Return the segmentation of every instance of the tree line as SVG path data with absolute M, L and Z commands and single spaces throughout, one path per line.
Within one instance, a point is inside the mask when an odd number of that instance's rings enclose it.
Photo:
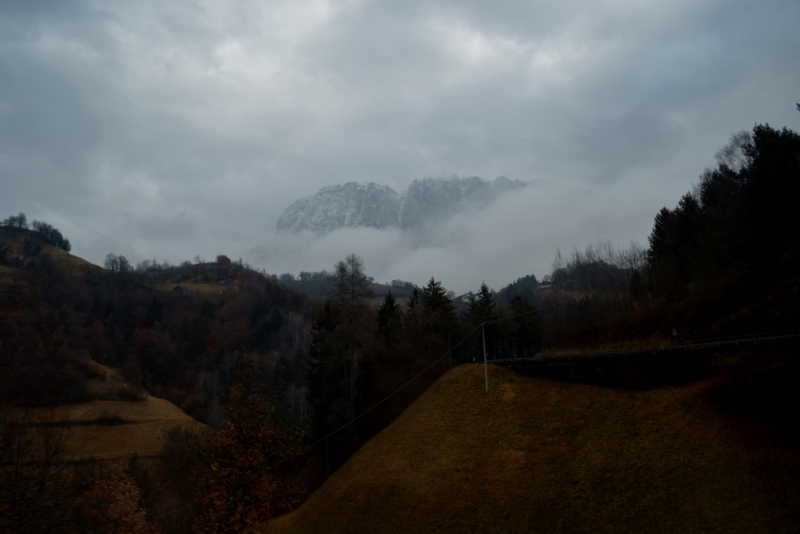
M 28 230 L 29 228 L 36 233 L 46 242 L 56 246 L 68 252 L 71 250 L 71 245 L 68 239 L 64 238 L 60 231 L 48 223 L 42 221 L 34 220 L 29 227 L 26 215 L 21 212 L 15 216 L 10 216 L 0 222 L 0 226 L 4 227 L 13 231 Z
M 800 189 L 800 135 L 786 128 L 779 130 L 763 124 L 755 126 L 751 132 L 743 131 L 733 135 L 729 143 L 716 153 L 717 166 L 704 172 L 695 188 L 683 196 L 674 209 L 663 208 L 657 215 L 649 240 L 648 260 L 652 278 L 652 292 L 669 299 L 682 298 L 692 283 L 708 284 L 715 280 L 721 283 L 747 281 L 757 287 L 765 287 L 796 276 L 800 262 L 800 213 L 795 205 Z
M 499 297 L 484 284 L 475 292 L 458 299 L 433 277 L 423 288 L 414 288 L 410 296 L 402 305 L 390 291 L 376 310 L 367 304 L 371 293 L 362 258 L 352 254 L 336 264 L 330 276 L 333 289 L 313 324 L 306 376 L 313 413 L 312 431 L 317 440 L 341 429 L 326 444 L 326 455 L 331 455 L 334 468 L 362 443 L 384 427 L 450 366 L 483 359 L 483 343 L 480 335 L 471 337 L 448 355 L 449 350 L 466 335 L 485 323 L 486 346 L 490 358 L 531 356 L 539 350 L 541 342 L 540 319 L 535 305 L 517 293 L 509 300 Z M 351 424 L 355 417 L 369 409 L 369 413 Z M 411 384 L 405 385 L 423 371 L 427 371 Z M 497 320 L 514 316 L 508 321 Z
M 634 244 L 627 248 L 618 248 L 609 242 L 603 242 L 566 254 L 556 251 L 546 290 L 539 292 L 545 320 L 544 336 L 548 345 L 594 339 L 606 332 L 627 332 L 621 336 L 651 335 L 655 330 L 667 339 L 677 322 L 693 330 L 711 328 L 719 314 L 742 303 L 774 298 L 781 284 L 791 284 L 800 269 L 800 212 L 794 207 L 800 191 L 800 135 L 788 129 L 776 129 L 763 123 L 748 131 L 737 132 L 716 154 L 716 167 L 703 171 L 697 184 L 672 209 L 664 207 L 656 214 L 646 249 Z M 762 320 L 748 328 L 773 329 L 794 327 L 795 315 L 787 313 L 768 322 Z

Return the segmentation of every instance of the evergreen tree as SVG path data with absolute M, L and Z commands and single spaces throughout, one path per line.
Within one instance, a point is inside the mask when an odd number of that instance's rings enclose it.
M 795 276 L 800 259 L 800 212 L 794 205 L 800 192 L 800 135 L 788 129 L 776 130 L 767 125 L 757 125 L 752 131 L 735 133 L 729 144 L 717 153 L 718 168 L 704 172 L 696 193 L 684 195 L 674 210 L 664 208 L 657 214 L 649 242 L 650 281 L 655 291 L 673 297 L 685 294 L 689 283 L 741 280 L 743 275 L 759 282 Z
M 487 323 L 483 328 L 483 332 L 485 336 L 486 348 L 490 358 L 497 357 L 499 350 L 498 324 L 494 322 L 497 318 L 495 311 L 496 303 L 487 285 L 482 282 L 479 292 L 475 295 L 471 294 L 468 302 L 469 316 L 476 326 L 480 324 Z M 482 347 L 477 353 L 482 353 Z
M 656 215 L 653 229 L 648 239 L 650 247 L 648 253 L 650 262 L 655 263 L 670 254 L 674 248 L 674 219 L 672 211 L 664 206 Z
M 403 315 L 403 332 L 406 339 L 410 344 L 418 357 L 421 353 L 424 344 L 425 316 L 423 307 L 421 294 L 416 287 L 415 287 L 408 302 L 406 311 Z
M 748 155 L 752 163 L 749 168 L 746 186 L 746 197 L 749 203 L 748 220 L 752 233 L 750 241 L 753 251 L 751 265 L 759 279 L 777 275 L 783 278 L 796 275 L 800 261 L 800 212 L 796 205 L 800 190 L 800 135 L 788 129 L 776 130 L 767 125 L 756 125 L 753 131 L 753 143 L 748 148 Z
M 347 283 L 348 275 L 346 262 L 342 261 L 337 262 L 329 279 L 333 285 L 333 290 L 331 295 L 338 309 L 343 310 L 346 306 L 348 290 Z
M 536 292 L 539 286 L 539 282 L 534 275 L 527 275 L 518 279 L 514 282 L 501 289 L 498 293 L 506 302 L 510 301 L 515 295 L 519 295 L 532 303 L 537 301 Z
M 351 329 L 355 329 L 363 323 L 363 318 L 369 310 L 366 299 L 373 294 L 369 280 L 363 270 L 363 260 L 355 254 L 351 254 L 343 261 L 338 262 L 334 268 L 334 273 L 331 278 L 334 285 L 334 297 L 342 313 L 346 325 Z
M 361 366 L 364 342 L 372 332 L 372 312 L 366 300 L 373 292 L 369 286 L 370 282 L 363 270 L 363 260 L 355 254 L 350 254 L 345 260 L 338 262 L 330 279 L 334 286 L 332 297 L 336 305 L 327 300 L 326 306 L 330 307 L 329 312 L 337 316 L 337 325 L 332 333 L 321 334 L 318 344 L 325 338 L 325 343 L 334 345 L 332 349 L 340 360 L 340 364 L 346 386 L 345 394 L 342 398 L 347 405 L 349 418 L 355 417 L 358 394 L 357 384 L 362 373 Z
M 479 292 L 475 295 L 470 294 L 470 299 L 468 305 L 470 315 L 477 324 L 493 321 L 497 318 L 494 312 L 496 305 L 494 298 L 486 284 L 482 283 Z
M 421 297 L 421 305 L 423 310 L 428 332 L 437 335 L 442 341 L 446 340 L 448 335 L 455 332 L 457 328 L 457 318 L 455 314 L 455 308 L 451 298 L 444 287 L 432 277 L 429 282 L 423 289 Z
M 409 300 L 407 304 L 408 311 L 417 310 L 421 309 L 422 304 L 421 303 L 421 296 L 417 288 L 415 287 Z
M 515 295 L 510 302 L 512 313 L 514 316 L 514 327 L 511 333 L 513 347 L 512 352 L 518 357 L 526 357 L 533 356 L 541 347 L 541 317 L 536 307 L 528 302 L 526 299 L 519 295 Z
M 382 304 L 377 311 L 377 323 L 379 335 L 383 337 L 385 341 L 389 342 L 393 338 L 397 331 L 402 325 L 402 309 L 390 291 L 386 296 Z
M 338 329 L 340 321 L 339 313 L 330 300 L 326 300 L 324 306 L 312 328 L 309 358 L 306 364 L 306 378 L 311 394 L 311 403 L 314 409 L 313 428 L 316 436 L 324 435 L 338 428 L 347 421 L 351 409 L 348 401 L 350 377 L 349 361 Z
M 422 298 L 422 304 L 426 312 L 430 314 L 441 312 L 448 313 L 454 310 L 452 301 L 447 294 L 447 291 L 442 287 L 441 282 L 436 282 L 433 277 L 423 289 Z

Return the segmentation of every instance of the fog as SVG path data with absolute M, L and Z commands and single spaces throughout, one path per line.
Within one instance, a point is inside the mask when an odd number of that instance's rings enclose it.
M 275 273 L 328 268 L 351 251 L 364 256 L 369 272 L 378 279 L 402 278 L 421 283 L 434 274 L 456 291 L 473 288 L 483 280 L 496 287 L 524 274 L 544 275 L 555 246 L 567 249 L 604 238 L 624 247 L 631 239 L 644 243 L 657 208 L 674 205 L 732 133 L 763 122 L 800 130 L 800 53 L 800 3 L 788 0 L 745 2 L 721 0 L 639 2 L 635 0 L 544 2 L 297 0 L 223 2 L 211 0 L 113 2 L 78 0 L 71 2 L 0 2 L 0 219 L 19 212 L 54 225 L 73 243 L 73 253 L 99 264 L 110 251 L 136 261 L 147 258 L 178 262 L 195 257 L 240 256 Z M 403 234 L 348 229 L 318 239 L 275 235 L 276 220 L 290 203 L 323 187 L 350 181 L 374 181 L 401 191 L 417 178 L 455 175 L 493 178 L 501 175 L 538 184 L 482 212 L 457 218 L 434 232 L 429 245 L 414 248 Z
M 331 270 L 333 262 L 352 252 L 364 258 L 367 273 L 381 283 L 399 279 L 422 285 L 433 277 L 458 294 L 477 290 L 482 281 L 497 290 L 521 276 L 535 274 L 539 279 L 548 274 L 555 249 L 568 250 L 615 236 L 619 246 L 626 247 L 632 242 L 646 244 L 653 218 L 665 199 L 675 194 L 666 188 L 641 187 L 642 181 L 631 178 L 611 188 L 595 191 L 567 182 L 536 182 L 519 191 L 503 195 L 485 210 L 462 213 L 429 230 L 422 246 L 418 236 L 396 229 L 342 228 L 323 236 L 316 236 L 310 233 L 273 235 L 246 256 L 248 262 L 277 274 L 287 272 L 298 274 L 297 266 L 303 266 L 303 270 Z M 620 200 L 634 194 L 639 200 L 636 206 L 620 207 Z

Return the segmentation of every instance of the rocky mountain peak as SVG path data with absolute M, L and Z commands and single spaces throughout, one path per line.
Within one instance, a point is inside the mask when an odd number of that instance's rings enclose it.
M 307 230 L 322 235 L 338 228 L 363 226 L 381 229 L 392 227 L 398 227 L 404 230 L 422 229 L 427 225 L 449 218 L 467 209 L 482 209 L 506 192 L 524 187 L 527 183 L 500 176 L 491 183 L 478 177 L 441 179 L 437 178 L 427 178 L 414 180 L 407 191 L 399 193 L 388 187 L 371 182 L 365 183 L 352 182 L 321 188 L 317 194 L 297 200 L 286 209 L 278 221 L 277 228 L 279 232 L 295 233 Z

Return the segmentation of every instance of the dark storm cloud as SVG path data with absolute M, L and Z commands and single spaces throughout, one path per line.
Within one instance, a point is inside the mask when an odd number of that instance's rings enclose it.
M 656 209 L 677 202 L 731 133 L 760 122 L 800 129 L 794 103 L 800 100 L 800 8 L 796 2 L 691 1 L 521 2 L 314 2 L 5 2 L 0 8 L 0 217 L 21 210 L 54 223 L 72 240 L 75 252 L 99 263 L 107 252 L 175 261 L 224 253 L 237 258 L 259 243 L 267 269 L 294 271 L 325 267 L 352 250 L 365 255 L 379 277 L 424 276 L 433 260 L 457 284 L 468 286 L 472 279 L 503 280 L 532 272 L 543 275 L 555 245 L 565 249 L 604 237 L 623 244 L 645 239 Z M 516 202 L 443 228 L 438 247 L 415 250 L 402 235 L 342 231 L 325 239 L 288 242 L 273 234 L 275 222 L 287 204 L 324 186 L 351 180 L 374 181 L 401 189 L 417 177 L 455 175 L 547 180 L 546 189 L 531 189 Z M 465 271 L 465 258 L 483 257 Z

